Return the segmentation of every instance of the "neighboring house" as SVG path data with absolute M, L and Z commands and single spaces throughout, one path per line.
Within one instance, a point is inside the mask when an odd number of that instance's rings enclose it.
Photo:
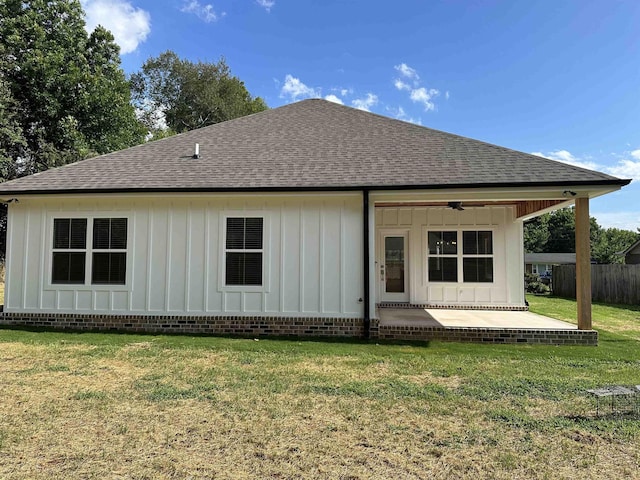
M 213 320 L 224 326 L 220 331 L 238 333 L 233 325 L 261 321 L 275 326 L 266 333 L 312 333 L 328 327 L 366 334 L 379 304 L 426 305 L 438 307 L 524 309 L 523 221 L 549 211 L 576 203 L 576 217 L 588 218 L 588 199 L 620 189 L 628 180 L 327 102 L 316 98 L 247 116 L 0 184 L 0 201 L 8 203 L 7 274 L 4 318 L 44 318 L 44 325 L 115 327 L 180 331 L 180 325 L 198 326 Z
M 552 267 L 555 265 L 571 264 L 576 265 L 576 253 L 525 253 L 525 272 L 540 275 L 549 275 L 552 271 Z
M 640 240 L 631 245 L 625 250 L 616 254 L 624 256 L 625 261 L 624 263 L 629 265 L 636 264 L 640 264 Z

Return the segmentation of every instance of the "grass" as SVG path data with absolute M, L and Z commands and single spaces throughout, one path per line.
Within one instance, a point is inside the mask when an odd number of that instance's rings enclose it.
M 594 305 L 594 325 L 600 332 L 600 347 L 505 346 L 440 343 L 401 345 L 349 342 L 238 339 L 203 337 L 37 332 L 0 329 L 0 479 L 77 478 L 275 478 L 379 479 L 394 478 L 640 478 L 640 419 L 627 414 L 595 417 L 595 407 L 584 389 L 606 384 L 640 384 L 640 310 L 632 308 Z M 575 301 L 552 298 L 530 297 L 531 310 L 575 322 Z

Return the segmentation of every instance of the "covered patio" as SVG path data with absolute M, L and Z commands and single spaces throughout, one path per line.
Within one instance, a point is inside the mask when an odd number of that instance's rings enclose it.
M 377 309 L 378 325 L 378 337 L 382 339 L 411 340 L 422 340 L 461 341 L 487 343 L 515 343 L 581 345 L 597 345 L 597 332 L 593 330 L 582 330 L 576 325 L 527 311 L 487 310 L 444 308 L 395 308 L 381 307 Z

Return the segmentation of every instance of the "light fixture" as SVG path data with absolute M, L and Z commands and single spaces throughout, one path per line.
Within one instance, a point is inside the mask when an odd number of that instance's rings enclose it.
M 448 207 L 455 210 L 462 211 L 465 209 L 462 206 L 462 202 L 458 201 L 451 201 L 453 202 L 448 202 Z
M 565 190 L 562 192 L 562 196 L 566 198 L 573 197 L 574 197 L 578 194 L 576 192 L 569 190 Z

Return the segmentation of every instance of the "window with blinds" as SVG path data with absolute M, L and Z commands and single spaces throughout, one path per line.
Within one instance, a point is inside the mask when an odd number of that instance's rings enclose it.
M 125 284 L 126 278 L 127 218 L 96 218 L 93 222 L 93 234 L 92 275 L 92 284 L 100 284 L 121 285 Z
M 58 218 L 54 219 L 53 230 L 52 280 L 52 284 L 85 284 L 87 218 Z
M 263 282 L 263 227 L 264 219 L 260 217 L 227 217 L 226 222 L 225 261 L 225 285 L 232 286 L 260 286 Z

